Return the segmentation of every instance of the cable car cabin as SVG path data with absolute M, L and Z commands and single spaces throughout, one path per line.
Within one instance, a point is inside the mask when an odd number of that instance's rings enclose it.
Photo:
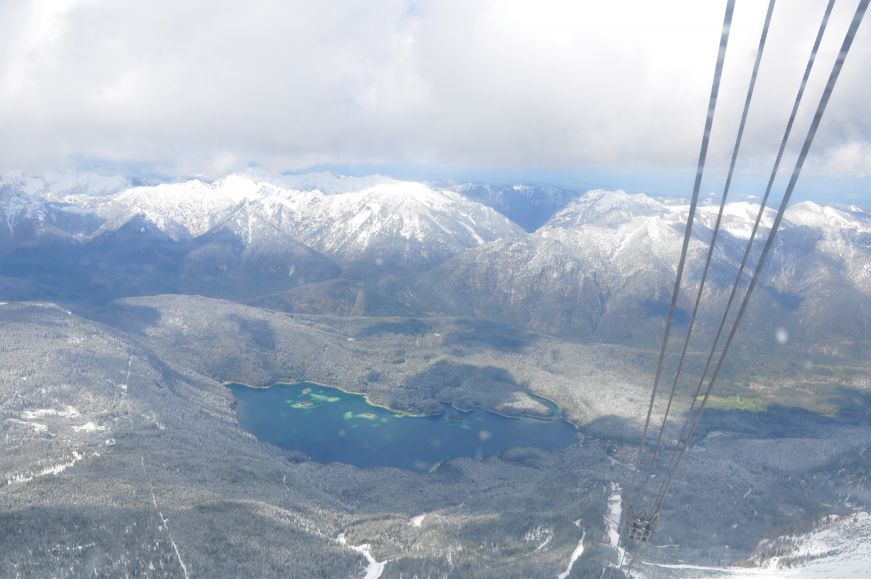
M 651 537 L 654 530 L 657 517 L 648 517 L 644 512 L 640 512 L 630 520 L 628 534 L 631 539 L 638 542 L 647 542 Z

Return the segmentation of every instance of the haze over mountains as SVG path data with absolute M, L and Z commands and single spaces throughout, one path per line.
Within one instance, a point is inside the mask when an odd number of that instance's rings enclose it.
M 307 313 L 380 314 L 434 313 L 478 317 L 556 335 L 616 342 L 647 341 L 666 311 L 688 206 L 636 194 L 597 190 L 570 199 L 568 190 L 470 184 L 443 188 L 380 176 L 344 177 L 328 173 L 284 176 L 254 171 L 230 175 L 211 183 L 198 180 L 134 187 L 131 179 L 83 174 L 44 178 L 5 176 L 0 183 L 0 255 L 3 296 L 16 299 L 31 298 L 101 300 L 158 293 L 192 293 L 243 300 L 266 307 Z M 759 318 L 758 336 L 771 341 L 771 318 L 799 340 L 805 334 L 833 336 L 852 348 L 871 328 L 871 216 L 858 207 L 836 208 L 804 202 L 791 206 L 748 320 L 749 329 Z M 742 201 L 727 205 L 699 326 L 709 332 L 737 270 L 759 206 Z M 690 249 L 689 290 L 698 280 L 717 211 L 716 205 L 701 206 Z M 534 231 L 526 231 L 487 203 L 506 213 L 548 218 Z M 679 323 L 692 307 L 690 290 L 683 292 Z M 770 209 L 761 223 L 766 232 L 774 214 Z

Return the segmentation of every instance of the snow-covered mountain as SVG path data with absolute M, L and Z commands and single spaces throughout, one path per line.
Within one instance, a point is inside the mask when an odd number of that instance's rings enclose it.
M 299 239 L 311 247 L 343 263 L 359 261 L 388 265 L 425 265 L 437 263 L 468 248 L 497 239 L 522 235 L 520 228 L 492 209 L 471 201 L 453 192 L 434 190 L 421 183 L 395 182 L 379 184 L 359 191 L 326 195 L 319 192 L 295 193 L 269 197 L 261 202 L 265 214 L 287 231 L 293 231 Z
M 71 231 L 79 231 L 81 218 L 89 222 L 88 216 L 81 216 L 74 213 L 67 215 L 59 215 L 54 206 L 55 201 L 68 195 L 85 195 L 95 197 L 114 194 L 130 187 L 133 181 L 126 176 L 84 172 L 61 172 L 36 175 L 19 172 L 0 174 L 0 242 L 17 237 L 24 241 L 35 236 L 44 234 L 65 235 Z
M 579 191 L 555 186 L 544 186 L 524 184 L 498 185 L 487 183 L 448 183 L 446 187 L 471 199 L 493 208 L 511 219 L 529 232 L 535 231 L 554 214 L 580 195 Z
M 824 206 L 807 201 L 791 206 L 785 214 L 786 230 L 794 237 L 803 232 L 816 239 L 812 254 L 804 257 L 813 257 L 812 261 L 803 258 L 795 266 L 804 265 L 806 275 L 813 275 L 814 262 L 821 260 L 844 267 L 845 277 L 857 291 L 871 297 L 871 215 L 855 207 L 847 210 Z M 783 263 L 781 256 L 785 253 L 782 249 L 773 259 L 773 270 L 784 269 L 788 265 Z
M 252 168 L 244 173 L 259 181 L 269 182 L 290 189 L 300 191 L 318 191 L 328 194 L 350 193 L 364 190 L 379 185 L 391 183 L 399 183 L 400 181 L 387 176 L 378 175 L 358 176 L 350 176 L 342 175 L 331 172 L 322 172 L 295 174 L 276 174 Z
M 80 210 L 90 211 L 105 220 L 98 232 L 115 229 L 139 214 L 173 239 L 198 238 L 220 227 L 233 232 L 247 244 L 256 242 L 264 232 L 280 231 L 318 252 L 343 263 L 358 261 L 396 265 L 421 265 L 437 263 L 470 247 L 500 238 L 520 235 L 522 230 L 499 213 L 450 191 L 433 189 L 421 183 L 397 181 L 384 178 L 341 178 L 328 175 L 264 177 L 262 173 L 240 173 L 209 183 L 197 180 L 129 189 L 111 196 L 67 195 L 60 200 Z M 324 186 L 330 191 L 293 189 L 288 184 Z
M 523 230 L 497 211 L 448 190 L 436 190 L 424 184 L 379 177 L 350 178 L 327 174 L 284 176 L 249 170 L 208 183 L 197 179 L 149 186 L 124 187 L 112 192 L 120 183 L 86 176 L 61 182 L 18 175 L 4 182 L 0 192 L 0 263 L 6 276 L 85 296 L 119 297 L 123 295 L 174 292 L 239 297 L 270 294 L 308 283 L 335 279 L 346 267 L 365 277 L 374 271 L 416 271 L 429 268 L 469 248 L 501 238 L 522 237 Z
M 622 192 L 591 191 L 558 212 L 534 234 L 522 239 L 507 239 L 475 247 L 441 265 L 421 280 L 420 291 L 427 292 L 447 311 L 510 320 L 538 330 L 617 339 L 654 330 L 668 306 L 689 207 Z M 804 202 L 789 208 L 747 320 L 777 318 L 790 330 L 826 327 L 845 335 L 859 335 L 869 329 L 871 243 L 869 215 L 857 210 L 843 210 Z M 759 206 L 740 202 L 726 205 L 721 233 L 713 258 L 704 304 L 713 306 L 702 311 L 702 322 L 713 322 L 733 282 Z M 718 207 L 705 205 L 699 209 L 689 249 L 686 279 L 677 322 L 685 319 L 692 306 Z M 750 262 L 752 267 L 774 217 L 770 209 L 763 216 L 761 234 Z
M 46 173 L 37 175 L 23 172 L 8 172 L 0 175 L 0 189 L 10 189 L 32 196 L 60 196 L 73 194 L 104 195 L 116 193 L 132 186 L 134 180 L 124 175 L 91 172 L 63 171 L 62 172 Z
M 39 227 L 46 219 L 46 209 L 44 200 L 33 195 L 22 191 L 9 184 L 0 182 L 0 239 L 15 237 L 19 233 L 21 224 Z
M 867 577 L 871 564 L 871 513 L 860 511 L 847 515 L 829 515 L 815 525 L 813 529 L 805 533 L 784 536 L 762 541 L 750 558 L 741 565 L 726 567 L 700 566 L 685 564 L 662 564 L 642 563 L 636 572 L 639 577 L 703 578 L 707 579 L 754 578 L 824 579 L 829 578 Z
M 543 332 L 619 341 L 657 334 L 667 309 L 688 213 L 687 204 L 599 189 L 567 202 L 559 191 L 547 199 L 568 203 L 533 233 L 528 233 L 494 209 L 449 189 L 383 177 L 344 177 L 328 173 L 285 176 L 255 170 L 231 175 L 212 182 L 196 180 L 132 187 L 124 179 L 86 175 L 44 178 L 15 175 L 0 180 L 0 265 L 14 287 L 31 287 L 24 282 L 114 297 L 133 293 L 182 292 L 232 297 L 273 295 L 302 285 L 343 278 L 353 283 L 335 286 L 379 296 L 396 311 L 440 312 L 508 322 Z M 804 202 L 790 207 L 747 319 L 748 326 L 775 318 L 793 336 L 823 331 L 851 340 L 871 333 L 871 216 L 858 208 L 835 208 Z M 759 206 L 737 201 L 725 207 L 721 235 L 713 259 L 699 328 L 709 331 L 733 281 Z M 702 204 L 697 214 L 677 321 L 684 322 L 691 307 L 718 207 Z M 300 291 L 273 300 L 289 310 L 305 295 L 305 310 L 329 312 L 329 301 L 312 303 L 313 292 Z M 507 203 L 504 189 L 478 186 L 468 191 Z M 526 203 L 536 191 L 522 188 L 510 189 Z M 763 235 L 773 222 L 773 210 L 767 210 L 762 221 Z

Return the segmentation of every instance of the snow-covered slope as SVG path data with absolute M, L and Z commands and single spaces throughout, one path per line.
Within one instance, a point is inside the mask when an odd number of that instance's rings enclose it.
M 832 515 L 824 519 L 810 532 L 795 536 L 782 537 L 773 541 L 765 541 L 760 545 L 751 561 L 757 564 L 764 569 L 776 570 L 781 576 L 796 577 L 863 577 L 871 573 L 871 513 L 862 511 L 842 516 Z
M 549 229 L 561 228 L 568 229 L 580 226 L 592 225 L 601 226 L 613 226 L 623 224 L 638 217 L 661 217 L 669 214 L 669 207 L 643 194 L 630 195 L 622 191 L 592 190 L 573 202 L 553 216 L 545 226 Z
M 471 199 L 493 208 L 505 215 L 530 232 L 535 231 L 557 212 L 580 195 L 580 191 L 554 186 L 545 186 L 524 184 L 498 185 L 487 183 L 447 183 L 446 187 Z
M 647 284 L 657 284 L 656 278 L 673 277 L 679 254 L 683 231 L 681 208 L 672 208 L 641 194 L 629 195 L 621 191 L 613 192 L 597 190 L 589 193 L 559 212 L 536 233 L 538 237 L 560 240 L 593 268 L 601 278 L 608 278 L 613 285 L 624 285 L 632 280 L 645 279 Z M 695 240 L 690 249 L 694 254 L 704 249 L 701 241 Z
M 311 248 L 342 262 L 364 261 L 396 265 L 437 263 L 467 248 L 500 238 L 521 235 L 521 229 L 496 211 L 449 191 L 435 190 L 421 183 L 396 181 L 383 178 L 344 178 L 326 175 L 283 177 L 251 172 L 231 175 L 212 183 L 195 180 L 185 182 L 133 188 L 111 196 L 68 195 L 62 198 L 63 202 L 99 215 L 105 222 L 100 231 L 114 230 L 138 214 L 175 239 L 199 237 L 219 227 L 229 228 L 247 243 L 254 243 L 263 231 L 279 230 Z M 326 188 L 330 191 L 292 189 L 289 182 Z
M 865 233 L 871 232 L 871 215 L 854 206 L 846 210 L 830 206 L 822 206 L 810 201 L 804 201 L 793 205 L 786 210 L 785 219 L 794 225 L 812 227 L 832 231 L 852 230 Z
M 798 231 L 804 231 L 817 238 L 812 264 L 823 256 L 828 262 L 840 265 L 845 270 L 846 278 L 856 290 L 871 297 L 871 215 L 856 207 L 846 210 L 828 206 L 821 206 L 809 201 L 796 204 L 788 209 L 785 215 L 786 228 Z
M 639 329 L 650 315 L 648 302 L 664 299 L 673 280 L 680 247 L 679 212 L 643 195 L 630 196 L 622 192 L 594 191 L 568 205 L 534 234 L 522 239 L 508 239 L 471 249 L 441 265 L 421 282 L 419 292 L 430 291 L 435 299 L 474 308 L 472 312 L 496 319 L 510 319 L 541 331 L 554 331 L 584 336 L 605 332 L 607 339 L 625 336 L 628 319 L 635 316 L 635 327 Z M 695 241 L 692 248 L 692 256 L 703 251 L 702 242 Z
M 642 195 L 596 190 L 576 200 L 557 213 L 534 234 L 523 239 L 509 239 L 473 248 L 442 265 L 419 285 L 447 304 L 457 303 L 495 318 L 523 319 L 532 329 L 566 331 L 581 335 L 593 333 L 609 339 L 622 337 L 633 325 L 635 332 L 645 333 L 646 319 L 658 323 L 668 306 L 688 214 L 688 205 L 661 201 Z M 827 324 L 847 336 L 866 331 L 871 290 L 871 237 L 868 216 L 858 210 L 843 210 L 801 202 L 789 210 L 751 307 L 769 308 L 769 315 L 784 317 L 784 325 L 797 324 L 791 329 L 819 329 Z M 712 261 L 701 319 L 713 322 L 733 282 L 760 206 L 738 201 L 725 207 L 720 237 Z M 682 316 L 690 311 L 719 206 L 700 206 L 689 248 L 687 268 L 679 304 Z M 764 214 L 750 264 L 751 269 L 773 221 L 774 211 L 769 208 Z M 750 313 L 748 324 L 758 317 Z
M 63 218 L 58 219 L 57 209 L 54 205 L 57 200 L 70 195 L 86 195 L 94 197 L 113 194 L 130 187 L 131 180 L 124 176 L 82 172 L 62 172 L 37 175 L 19 172 L 11 172 L 0 175 L 0 240 L 15 237 L 32 237 L 50 232 L 63 236 L 70 232 Z M 74 224 L 71 228 L 78 232 L 78 228 Z
M 667 204 L 642 195 L 628 195 L 622 192 L 595 191 L 568 206 L 538 232 L 540 236 L 562 240 L 594 265 L 607 264 L 602 275 L 612 278 L 612 284 L 646 272 L 658 272 L 673 278 L 688 214 L 688 205 Z M 831 268 L 830 275 L 846 274 L 838 282 L 846 282 L 846 288 L 865 293 L 871 291 L 871 218 L 861 211 L 849 211 L 803 202 L 788 209 L 772 255 L 769 270 L 779 291 L 788 291 L 798 283 L 836 263 L 839 267 Z M 759 210 L 759 205 L 743 202 L 728 203 L 724 210 L 720 237 L 713 261 L 712 285 L 731 284 Z M 716 219 L 718 205 L 707 205 L 699 208 L 689 252 L 690 280 L 698 274 Z M 768 208 L 764 214 L 754 248 L 760 249 L 773 221 L 775 211 Z
M 0 185 L 0 239 L 15 236 L 19 225 L 28 222 L 43 223 L 46 218 L 46 209 L 44 200 L 35 196 L 4 184 Z
M 283 175 L 279 175 L 259 170 L 250 170 L 243 173 L 253 179 L 263 182 L 267 182 L 297 191 L 317 191 L 329 194 L 349 193 L 359 191 L 383 184 L 390 183 L 399 183 L 396 179 L 380 175 L 358 176 L 347 176 L 329 172 L 323 172 Z
M 232 175 L 210 184 L 197 180 L 128 189 L 111 196 L 70 195 L 63 197 L 62 201 L 94 213 L 106 221 L 100 231 L 112 231 L 136 216 L 142 216 L 165 233 L 176 239 L 201 236 L 230 217 L 232 213 L 246 203 L 281 190 L 277 186 Z
M 62 172 L 46 173 L 37 175 L 21 172 L 10 172 L 0 175 L 0 188 L 10 188 L 25 194 L 43 196 L 50 198 L 73 194 L 104 195 L 116 193 L 130 187 L 132 182 L 130 178 L 122 175 L 87 172 L 66 171 Z
M 861 578 L 868 577 L 871 569 L 871 513 L 862 511 L 842 516 L 832 515 L 824 519 L 807 533 L 780 537 L 760 543 L 753 555 L 744 565 L 728 567 L 711 567 L 682 564 L 653 564 L 645 562 L 637 567 L 637 575 L 641 577 L 702 578 L 707 579 L 774 578 L 808 579 Z
M 276 289 L 334 278 L 339 266 L 364 284 L 403 267 L 412 274 L 390 282 L 387 298 L 419 308 L 509 321 L 541 331 L 617 340 L 658 331 L 671 294 L 688 211 L 688 205 L 618 191 L 595 190 L 569 202 L 532 235 L 496 211 L 451 190 L 378 176 L 349 178 L 327 173 L 285 176 L 255 170 L 231 175 L 213 182 L 197 180 L 126 188 L 122 179 L 87 175 L 43 178 L 9 175 L 0 182 L 0 248 L 6 255 L 4 266 L 26 280 L 37 274 L 44 283 L 67 285 L 50 275 L 65 262 L 71 274 L 109 252 L 127 265 L 137 263 L 143 280 L 153 265 L 186 281 L 180 286 L 202 292 L 230 272 L 252 279 L 251 293 L 263 279 Z M 790 207 L 751 308 L 769 308 L 762 318 L 750 312 L 747 323 L 775 314 L 794 337 L 827 328 L 848 340 L 871 332 L 871 217 L 856 207 L 842 209 L 805 202 Z M 745 201 L 726 205 L 720 238 L 712 263 L 700 327 L 711 327 L 733 281 L 759 206 Z M 685 319 L 690 309 L 718 208 L 715 204 L 700 206 L 691 242 L 678 319 Z M 769 209 L 762 220 L 763 236 L 774 219 Z M 474 188 L 505 200 L 503 189 Z M 526 202 L 535 191 L 520 188 L 515 192 Z M 92 273 L 110 284 L 113 271 Z M 32 249 L 36 258 L 22 258 L 24 246 Z
M 289 231 L 293 231 L 308 245 L 341 261 L 366 261 L 386 264 L 437 263 L 468 248 L 498 239 L 523 235 L 521 229 L 492 209 L 471 201 L 454 192 L 434 190 L 423 184 L 410 182 L 382 183 L 360 191 L 329 195 L 311 194 L 282 196 L 264 200 L 264 205 L 271 207 L 276 220 Z

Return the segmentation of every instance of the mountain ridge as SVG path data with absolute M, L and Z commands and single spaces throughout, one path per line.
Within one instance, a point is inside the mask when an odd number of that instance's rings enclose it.
M 88 194 L 87 177 L 69 178 L 53 190 L 49 180 L 7 178 L 0 190 L 0 261 L 6 276 L 39 286 L 70 287 L 108 299 L 159 292 L 196 293 L 249 300 L 261 295 L 276 295 L 263 303 L 279 309 L 330 312 L 330 299 L 318 305 L 309 291 L 278 295 L 309 283 L 337 281 L 334 306 L 345 312 L 355 296 L 374 295 L 392 311 L 469 315 L 553 334 L 593 340 L 630 341 L 657 333 L 667 308 L 687 218 L 687 202 L 599 189 L 568 201 L 561 191 L 553 195 L 562 204 L 535 232 L 527 232 L 494 209 L 447 188 L 377 176 L 352 178 L 329 174 L 284 176 L 249 170 L 209 182 L 192 180 L 106 191 L 122 181 L 98 178 Z M 761 320 L 773 317 L 794 337 L 816 332 L 859 340 L 871 329 L 871 215 L 856 207 L 841 208 L 804 201 L 789 208 L 747 322 L 764 330 Z M 746 201 L 726 204 L 722 228 L 710 272 L 698 331 L 709 331 L 735 277 L 759 205 Z M 687 318 L 719 205 L 700 205 L 689 248 L 687 273 L 678 304 L 678 323 Z M 752 267 L 774 212 L 768 208 L 750 263 Z M 535 189 L 511 188 L 527 202 Z M 492 187 L 488 194 L 504 202 L 504 188 Z M 106 253 L 108 238 L 123 246 Z M 297 184 L 325 189 L 298 190 Z

